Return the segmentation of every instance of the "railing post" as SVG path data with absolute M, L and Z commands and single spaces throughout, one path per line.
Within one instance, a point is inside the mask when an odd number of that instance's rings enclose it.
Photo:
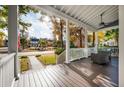
M 66 63 L 70 63 L 70 35 L 69 26 L 69 22 L 67 18 L 66 21 Z
M 120 87 L 124 87 L 124 42 L 123 44 L 124 40 L 124 6 L 120 5 L 119 8 L 119 85 Z
M 14 60 L 14 76 L 17 80 L 18 79 L 19 69 L 18 54 L 18 6 L 16 5 L 9 5 L 8 8 L 8 52 L 10 53 L 14 53 L 12 52 L 16 53 Z

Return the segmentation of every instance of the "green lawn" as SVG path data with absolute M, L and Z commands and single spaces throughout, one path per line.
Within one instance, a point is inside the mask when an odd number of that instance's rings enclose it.
M 41 62 L 46 65 L 52 64 L 56 64 L 56 55 L 54 54 L 42 54 L 44 55 L 40 55 L 36 56 L 40 62 Z

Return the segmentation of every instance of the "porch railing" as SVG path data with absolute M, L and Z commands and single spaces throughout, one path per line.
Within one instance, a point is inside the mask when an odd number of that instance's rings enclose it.
M 96 51 L 94 47 L 90 48 L 88 48 L 88 56 L 91 56 L 91 53 L 96 53 Z
M 86 58 L 88 55 L 87 56 L 88 50 L 84 48 L 71 48 L 70 51 L 70 61 L 76 60 L 82 58 Z
M 118 57 L 119 55 L 119 48 L 117 47 L 105 47 L 97 49 L 100 51 L 110 51 L 111 55 L 111 56 L 115 56 Z
M 0 87 L 10 87 L 11 86 L 14 79 L 14 63 L 15 53 L 10 53 L 12 54 L 9 54 L 5 56 L 0 59 Z
M 95 53 L 95 48 L 87 48 L 89 49 L 83 48 L 71 48 L 70 51 L 70 61 L 72 61 L 83 58 L 86 58 L 92 54 L 90 53 Z M 64 51 L 58 56 L 57 57 L 57 64 L 60 64 L 65 62 L 66 57 L 65 54 L 66 56 L 66 51 Z

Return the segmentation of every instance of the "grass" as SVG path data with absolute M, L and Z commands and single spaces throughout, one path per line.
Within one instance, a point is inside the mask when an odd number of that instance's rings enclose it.
M 41 62 L 46 65 L 48 65 L 52 64 L 52 65 L 56 64 L 56 55 L 54 54 L 46 54 L 42 55 L 38 55 L 36 56 L 40 62 Z
M 27 56 L 22 56 L 20 59 L 21 71 L 21 72 L 29 70 L 29 60 Z

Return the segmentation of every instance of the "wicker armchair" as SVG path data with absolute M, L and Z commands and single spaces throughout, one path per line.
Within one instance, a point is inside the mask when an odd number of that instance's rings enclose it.
M 101 64 L 107 64 L 111 62 L 111 59 L 110 52 L 106 51 L 99 51 L 97 54 L 93 53 L 91 55 L 91 60 L 94 62 L 92 63 Z

